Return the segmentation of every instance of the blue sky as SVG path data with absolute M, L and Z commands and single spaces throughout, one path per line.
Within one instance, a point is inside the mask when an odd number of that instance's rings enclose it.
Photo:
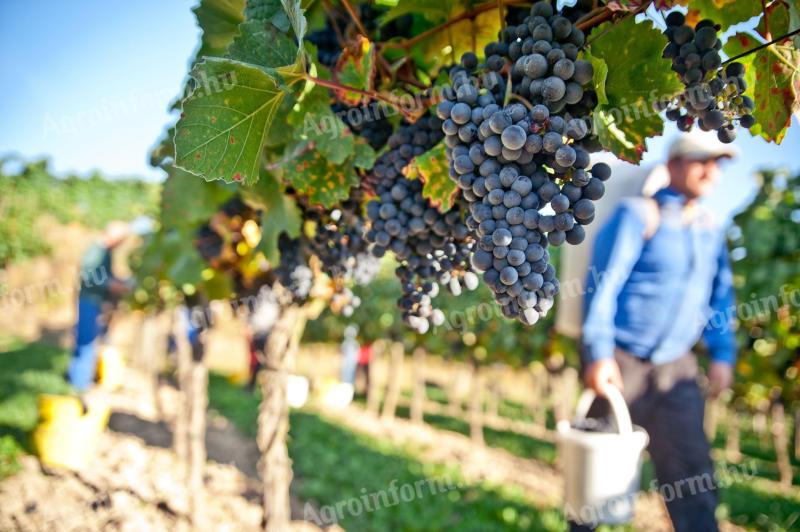
M 147 165 L 149 151 L 170 119 L 168 105 L 181 88 L 188 62 L 198 42 L 198 32 L 191 9 L 195 0 L 142 0 L 135 2 L 103 2 L 96 0 L 73 0 L 69 2 L 6 0 L 0 4 L 0 67 L 5 81 L 0 87 L 0 154 L 17 153 L 26 158 L 49 156 L 56 171 L 85 174 L 96 168 L 109 175 L 137 175 L 159 180 L 162 174 Z M 787 166 L 800 172 L 800 124 L 795 120 L 781 146 L 770 145 L 741 130 L 737 144 L 745 155 L 737 163 L 726 166 L 724 179 L 709 204 L 723 215 L 742 205 L 753 192 L 752 175 L 757 168 Z M 670 124 L 664 137 L 651 140 L 644 164 L 653 164 L 661 159 L 677 130 Z
M 47 1 L 4 0 L 0 5 L 0 66 L 4 80 L 0 89 L 0 154 L 16 152 L 27 158 L 48 155 L 58 172 L 74 171 L 83 174 L 95 168 L 112 175 L 138 175 L 159 178 L 161 174 L 147 166 L 148 152 L 170 120 L 168 109 L 170 102 L 180 91 L 189 60 L 198 42 L 198 31 L 191 8 L 196 0 L 138 0 L 134 2 L 112 2 L 95 0 Z

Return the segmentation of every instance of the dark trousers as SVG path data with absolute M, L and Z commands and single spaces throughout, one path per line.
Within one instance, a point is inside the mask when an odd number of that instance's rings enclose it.
M 717 501 L 713 462 L 710 456 L 710 447 L 704 429 L 705 399 L 697 383 L 698 367 L 695 355 L 690 353 L 670 363 L 656 365 L 618 350 L 615 356 L 622 374 L 624 387 L 623 394 L 628 405 L 633 423 L 642 427 L 648 432 L 650 439 L 648 451 L 654 465 L 660 493 L 663 497 L 676 532 L 714 532 L 718 530 L 715 515 Z M 597 400 L 588 414 L 592 417 L 602 417 L 608 414 L 608 402 Z M 573 525 L 572 530 L 588 530 Z

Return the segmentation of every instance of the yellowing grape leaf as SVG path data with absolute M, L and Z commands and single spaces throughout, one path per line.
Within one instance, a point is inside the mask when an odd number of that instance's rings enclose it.
M 334 68 L 333 74 L 335 79 L 342 84 L 366 91 L 372 90 L 376 66 L 376 53 L 373 44 L 365 37 L 358 35 L 357 42 L 343 50 Z M 362 103 L 366 103 L 366 97 L 356 92 L 336 90 L 337 95 L 340 100 L 352 106 Z
M 446 212 L 453 207 L 459 191 L 458 186 L 449 176 L 449 161 L 446 154 L 446 147 L 443 141 L 433 148 L 412 159 L 403 172 L 409 179 L 420 179 L 423 183 L 422 195 L 430 201 L 432 205 L 442 212 Z
M 711 19 L 722 26 L 723 31 L 731 26 L 748 20 L 762 12 L 762 3 L 757 0 L 695 0 L 687 1 L 685 0 L 680 3 L 688 6 L 689 10 L 687 18 L 688 24 L 693 25 L 703 19 Z
M 359 178 L 354 168 L 369 166 L 374 158 L 374 152 L 367 144 L 360 139 L 356 139 L 356 144 L 352 155 L 341 164 L 334 164 L 318 150 L 312 142 L 303 146 L 296 155 L 282 165 L 284 179 L 288 182 L 301 194 L 307 196 L 310 203 L 330 207 L 349 197 L 350 188 L 358 184 Z
M 774 45 L 739 59 L 747 69 L 746 80 L 748 84 L 747 95 L 751 95 L 755 103 L 753 115 L 757 122 L 749 131 L 754 135 L 758 135 L 770 142 L 781 143 L 791 121 L 792 113 L 798 110 L 798 95 L 800 91 L 800 52 L 789 46 Z M 739 33 L 729 39 L 724 48 L 725 53 L 732 57 L 759 45 L 757 41 L 747 34 Z

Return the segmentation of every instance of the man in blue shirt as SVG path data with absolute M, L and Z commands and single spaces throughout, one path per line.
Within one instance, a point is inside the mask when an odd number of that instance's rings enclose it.
M 595 239 L 584 301 L 583 354 L 585 384 L 602 395 L 609 384 L 623 391 L 634 422 L 647 430 L 650 436 L 649 450 L 675 531 L 716 531 L 716 497 L 710 449 L 703 427 L 704 397 L 697 383 L 698 367 L 690 348 L 702 337 L 710 354 L 709 393 L 713 395 L 731 386 L 736 352 L 731 322 L 735 301 L 724 233 L 698 205 L 698 200 L 712 189 L 719 177 L 719 160 L 735 156 L 733 149 L 699 133 L 681 136 L 669 149 L 670 184 L 651 199 L 633 198 L 624 200 Z
M 76 345 L 67 372 L 68 381 L 77 390 L 81 392 L 85 391 L 93 384 L 97 363 L 97 338 L 103 334 L 100 319 L 104 304 L 126 292 L 128 288 L 123 281 L 114 277 L 112 273 L 112 264 L 111 251 L 125 240 L 129 233 L 129 225 L 120 221 L 113 221 L 108 224 L 101 239 L 90 246 L 83 256 L 80 273 L 81 277 L 78 305 L 78 320 L 76 326 Z

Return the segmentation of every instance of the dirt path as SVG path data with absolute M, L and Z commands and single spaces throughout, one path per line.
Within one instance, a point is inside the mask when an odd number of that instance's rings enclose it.
M 0 531 L 187 531 L 191 529 L 187 518 L 181 468 L 170 448 L 172 440 L 170 429 L 154 415 L 155 409 L 145 399 L 146 383 L 134 372 L 130 372 L 121 391 L 103 394 L 102 400 L 109 402 L 113 413 L 107 430 L 99 441 L 96 459 L 83 471 L 75 473 L 57 469 L 43 469 L 36 457 L 22 457 L 22 472 L 0 483 Z M 253 531 L 261 529 L 260 484 L 257 478 L 258 449 L 254 441 L 243 436 L 225 418 L 209 418 L 208 443 L 209 460 L 205 477 L 204 524 L 201 529 L 215 531 Z M 175 404 L 170 399 L 173 389 L 161 387 L 162 405 Z M 315 525 L 296 521 L 293 530 L 302 531 L 320 530 Z M 293 500 L 293 515 L 302 515 L 302 503 Z

